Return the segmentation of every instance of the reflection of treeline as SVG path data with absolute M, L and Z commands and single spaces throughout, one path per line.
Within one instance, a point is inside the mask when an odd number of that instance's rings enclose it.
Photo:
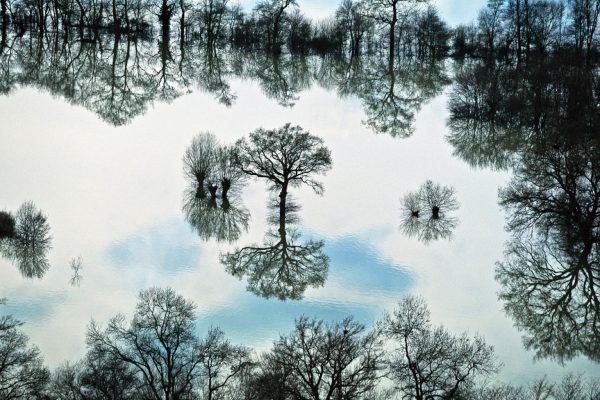
M 480 11 L 476 23 L 457 27 L 453 33 L 453 49 L 458 54 L 496 55 L 520 61 L 529 56 L 568 50 L 573 50 L 573 54 L 584 56 L 597 54 L 597 31 L 600 13 L 600 0 L 559 0 L 555 1 L 539 0 L 490 0 L 485 8 Z
M 518 65 L 497 64 L 493 62 L 467 62 L 457 71 L 455 85 L 450 97 L 449 142 L 455 147 L 455 153 L 473 165 L 510 169 L 514 172 L 510 183 L 499 191 L 501 206 L 508 212 L 507 227 L 512 236 L 506 246 L 505 259 L 496 266 L 496 278 L 503 287 L 499 294 L 507 313 L 513 317 L 516 325 L 524 334 L 524 344 L 539 357 L 548 357 L 563 361 L 582 355 L 596 361 L 600 360 L 600 113 L 598 93 L 599 75 L 596 69 L 555 57 L 539 57 Z
M 210 93 L 221 103 L 231 106 L 236 97 L 229 84 L 231 79 L 240 78 L 258 82 L 265 95 L 285 106 L 292 106 L 301 92 L 317 84 L 346 96 L 356 96 L 361 100 L 366 114 L 365 123 L 376 131 L 405 136 L 411 134 L 414 116 L 424 103 L 440 93 L 447 81 L 442 62 L 434 59 L 405 58 L 391 66 L 375 54 L 352 58 L 341 54 L 311 55 L 299 53 L 274 55 L 266 52 L 208 48 L 191 43 L 180 46 L 169 42 L 136 40 L 128 36 L 107 36 L 94 43 L 60 40 L 56 37 L 42 38 L 26 36 L 12 38 L 6 47 L 0 50 L 0 93 L 7 93 L 21 85 L 41 88 L 74 104 L 86 107 L 111 124 L 123 125 L 145 112 L 154 101 L 170 101 L 194 89 Z
M 278 53 L 283 45 L 290 49 L 324 49 L 349 50 L 355 53 L 363 49 L 388 45 L 391 54 L 398 53 L 426 54 L 439 56 L 445 53 L 449 31 L 433 7 L 422 6 L 423 2 L 416 0 L 373 1 L 344 0 L 331 17 L 317 23 L 308 18 L 299 10 L 296 0 L 259 0 L 251 11 L 243 10 L 239 4 L 227 0 L 0 0 L 0 19 L 4 41 L 10 26 L 20 35 L 29 30 L 41 34 L 48 32 L 60 32 L 86 40 L 98 40 L 103 32 L 108 31 L 117 34 L 148 34 L 158 27 L 163 38 L 171 36 L 171 25 L 177 26 L 180 43 L 195 37 L 206 44 L 229 43 L 262 48 Z M 379 32 L 383 29 L 388 43 L 382 43 Z
M 80 361 L 65 364 L 50 372 L 44 365 L 39 352 L 19 329 L 19 322 L 11 317 L 0 318 L 0 357 L 16 361 L 0 370 L 0 397 L 9 398 L 86 400 L 91 399 L 192 399 L 297 400 L 434 398 L 459 399 L 515 399 L 541 398 L 557 400 L 594 399 L 600 394 L 599 382 L 570 375 L 555 385 L 543 379 L 525 387 L 479 384 L 479 379 L 492 376 L 500 369 L 492 348 L 479 336 L 457 335 L 432 323 L 428 308 L 423 299 L 411 296 L 402 299 L 394 311 L 383 315 L 371 329 L 349 317 L 329 322 L 302 316 L 296 319 L 292 329 L 275 340 L 271 348 L 259 352 L 230 342 L 218 327 L 211 327 L 205 337 L 199 337 L 195 325 L 195 305 L 170 289 L 153 288 L 140 292 L 136 309 L 130 322 L 122 315 L 114 316 L 104 326 L 92 320 L 86 334 L 87 353 Z

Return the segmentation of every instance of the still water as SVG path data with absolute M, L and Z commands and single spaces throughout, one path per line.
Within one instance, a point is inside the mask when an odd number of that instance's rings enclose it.
M 547 360 L 533 361 L 534 352 L 525 350 L 520 333 L 498 299 L 499 283 L 494 279 L 496 262 L 503 260 L 504 245 L 510 236 L 505 229 L 507 213 L 498 205 L 498 190 L 510 182 L 512 171 L 465 161 L 448 141 L 449 99 L 453 90 L 454 63 L 400 66 L 390 77 L 383 66 L 358 67 L 326 61 L 316 57 L 278 61 L 241 54 L 223 54 L 213 62 L 206 54 L 186 55 L 175 46 L 167 53 L 153 43 L 139 42 L 132 53 L 132 43 L 115 43 L 112 51 L 79 51 L 72 59 L 92 57 L 82 64 L 92 72 L 71 81 L 77 62 L 66 62 L 62 70 L 46 58 L 22 63 L 23 53 L 16 53 L 10 67 L 3 70 L 5 94 L 0 98 L 1 139 L 0 154 L 0 208 L 13 211 L 30 199 L 48 216 L 53 242 L 47 257 L 51 267 L 42 279 L 24 279 L 11 261 L 0 257 L 0 296 L 9 300 L 5 310 L 26 322 L 24 328 L 51 366 L 81 357 L 85 349 L 85 331 L 91 319 L 103 323 L 116 313 L 132 314 L 139 290 L 154 286 L 169 286 L 198 305 L 199 332 L 218 324 L 233 341 L 265 350 L 279 334 L 290 331 L 295 317 L 303 314 L 331 320 L 351 314 L 369 326 L 408 293 L 423 295 L 431 310 L 433 321 L 455 332 L 479 333 L 493 346 L 504 366 L 498 378 L 522 384 L 545 375 L 558 378 L 571 371 L 600 377 L 599 365 L 581 356 L 563 364 Z M 249 216 L 247 228 L 233 241 L 202 237 L 186 218 L 184 203 L 189 184 L 183 172 L 182 156 L 196 134 L 211 131 L 225 144 L 231 144 L 258 128 L 275 129 L 289 122 L 322 138 L 332 154 L 333 167 L 321 180 L 325 189 L 323 197 L 304 187 L 290 189 L 298 206 L 300 242 L 321 241 L 329 262 L 323 286 L 311 285 L 294 301 L 262 296 L 247 290 L 247 277 L 232 277 L 221 263 L 219 256 L 244 246 L 263 243 L 269 227 L 269 192 L 265 182 L 251 180 L 238 197 Z M 428 180 L 453 188 L 460 207 L 452 213 L 456 223 L 450 238 L 424 241 L 401 230 L 403 196 L 418 189 Z M 73 284 L 70 261 L 81 257 L 80 284 Z

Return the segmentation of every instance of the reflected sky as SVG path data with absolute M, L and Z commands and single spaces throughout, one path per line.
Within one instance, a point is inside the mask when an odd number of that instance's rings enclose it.
M 442 17 L 449 25 L 453 26 L 459 24 L 467 24 L 475 19 L 479 10 L 486 5 L 486 0 L 433 0 L 432 3 L 436 5 L 439 9 Z M 301 10 L 308 16 L 316 19 L 328 17 L 334 13 L 339 3 L 337 0 L 298 0 L 298 4 Z M 240 3 L 245 9 L 250 9 L 256 4 L 256 0 L 241 0 Z
M 231 85 L 238 98 L 230 108 L 215 101 L 212 95 L 197 91 L 168 103 L 158 103 L 126 127 L 113 127 L 88 110 L 27 87 L 0 99 L 3 144 L 0 148 L 0 206 L 15 210 L 24 200 L 32 200 L 46 213 L 53 232 L 53 249 L 49 255 L 51 267 L 42 280 L 24 280 L 8 261 L 0 259 L 0 294 L 9 298 L 8 310 L 27 323 L 24 327 L 51 365 L 78 358 L 84 350 L 85 329 L 91 318 L 103 323 L 119 311 L 131 316 L 138 291 L 153 285 L 170 286 L 197 304 L 201 330 L 216 323 L 236 341 L 265 348 L 281 333 L 287 332 L 298 312 L 333 319 L 352 313 L 361 321 L 370 322 L 407 292 L 424 295 L 432 313 L 432 320 L 454 331 L 479 332 L 494 347 L 505 366 L 499 377 L 521 383 L 546 374 L 553 378 L 569 371 L 600 375 L 597 365 L 579 358 L 563 367 L 549 361 L 532 362 L 533 353 L 524 351 L 519 334 L 497 300 L 498 283 L 494 279 L 494 262 L 502 258 L 502 243 L 509 238 L 504 228 L 504 214 L 497 204 L 497 189 L 509 182 L 509 172 L 475 169 L 454 155 L 446 141 L 447 97 L 442 93 L 416 114 L 414 135 L 402 140 L 374 134 L 360 122 L 366 118 L 359 99 L 340 98 L 333 92 L 317 86 L 301 92 L 294 108 L 286 108 L 266 96 L 258 83 L 233 79 Z M 185 221 L 181 208 L 186 183 L 180 159 L 193 136 L 202 131 L 212 131 L 227 145 L 259 127 L 274 128 L 292 122 L 323 138 L 332 151 L 333 169 L 322 179 L 326 192 L 321 198 L 305 187 L 293 192 L 300 205 L 303 232 L 308 238 L 323 239 L 331 262 L 328 280 L 323 288 L 308 289 L 302 302 L 267 301 L 246 292 L 245 283 L 225 272 L 218 255 L 232 248 L 232 244 L 201 240 Z M 454 187 L 462 207 L 455 214 L 460 221 L 451 240 L 424 244 L 405 236 L 398 229 L 401 196 L 429 179 Z M 262 182 L 250 182 L 242 197 L 252 216 L 248 231 L 241 235 L 238 244 L 261 241 L 267 228 L 267 190 Z M 70 286 L 70 260 L 80 255 L 84 261 L 84 277 L 79 288 Z M 246 323 L 254 322 L 262 330 L 252 334 Z

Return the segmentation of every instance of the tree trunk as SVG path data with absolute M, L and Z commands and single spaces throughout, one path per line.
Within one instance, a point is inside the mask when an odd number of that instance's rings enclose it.
M 392 7 L 392 19 L 390 23 L 389 40 L 389 62 L 392 67 L 394 63 L 395 45 L 395 29 L 397 21 L 397 3 L 398 2 L 394 1 Z
M 279 196 L 280 199 L 279 204 L 279 231 L 280 235 L 285 235 L 286 208 L 288 182 L 284 180 Z

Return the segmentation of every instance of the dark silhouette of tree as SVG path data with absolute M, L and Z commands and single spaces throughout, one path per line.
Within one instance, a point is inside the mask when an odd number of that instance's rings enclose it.
M 83 261 L 81 256 L 79 256 L 79 257 L 71 259 L 70 263 L 69 264 L 70 268 L 72 271 L 72 275 L 70 281 L 71 286 L 80 286 L 82 278 L 81 271 L 83 268 Z
M 9 213 L 4 211 L 0 211 L 0 240 L 7 238 L 12 238 L 15 234 L 15 228 L 16 222 L 14 217 Z
M 255 12 L 260 17 L 258 17 L 267 28 L 268 45 L 271 52 L 278 53 L 282 44 L 281 37 L 281 32 L 287 18 L 287 9 L 293 6 L 297 6 L 296 0 L 262 0 L 256 5 Z
M 525 332 L 524 341 L 527 348 L 535 350 L 538 357 L 551 357 L 563 361 L 582 354 L 594 360 L 600 360 L 600 243 L 600 177 L 598 145 L 593 142 L 585 141 L 577 145 L 550 147 L 523 160 L 509 186 L 500 191 L 501 205 L 510 212 L 508 228 L 514 235 L 507 248 L 505 261 L 498 264 L 496 277 L 503 287 L 499 297 L 505 302 L 505 310 L 513 317 L 518 328 Z
M 245 75 L 258 81 L 263 91 L 267 97 L 275 100 L 281 105 L 287 107 L 292 107 L 299 98 L 298 94 L 302 91 L 310 88 L 310 73 L 306 57 L 302 55 L 288 55 L 268 53 L 255 53 L 247 58 L 247 71 Z
M 382 63 L 377 60 L 372 60 L 368 63 L 364 64 L 361 79 L 357 81 L 359 85 L 356 92 L 362 102 L 367 119 L 363 122 L 377 133 L 387 133 L 394 137 L 404 138 L 412 135 L 414 129 L 413 124 L 415 116 L 424 103 L 440 93 L 444 86 L 448 82 L 439 62 L 418 62 L 401 64 L 397 66 Z
M 91 351 L 109 355 L 130 365 L 136 373 L 137 378 L 144 383 L 147 398 L 161 400 L 185 398 L 191 394 L 194 382 L 199 377 L 201 360 L 199 342 L 194 333 L 194 305 L 177 294 L 171 289 L 153 288 L 140 292 L 137 306 L 131 323 L 127 326 L 124 316 L 119 315 L 111 319 L 104 330 L 93 321 L 88 328 L 87 343 Z
M 200 380 L 201 390 L 205 399 L 210 400 L 237 398 L 239 385 L 234 385 L 234 381 L 239 381 L 245 377 L 254 364 L 250 356 L 250 349 L 242 346 L 232 345 L 225 337 L 224 333 L 218 328 L 210 328 L 206 337 L 200 345 L 201 363 L 202 370 Z
M 366 332 L 364 325 L 359 324 L 350 317 L 334 324 L 328 324 L 318 320 L 301 317 L 296 320 L 294 330 L 286 336 L 282 336 L 275 342 L 271 351 L 264 355 L 260 364 L 260 371 L 255 379 L 254 384 L 258 392 L 267 392 L 263 398 L 268 399 L 309 399 L 313 400 L 358 399 L 367 398 L 379 381 L 382 370 L 382 352 L 377 334 L 373 332 Z
M 415 236 L 420 240 L 427 243 L 433 240 L 450 238 L 454 229 L 458 222 L 456 218 L 452 217 L 452 212 L 458 209 L 459 205 L 455 198 L 453 189 L 433 183 L 429 180 L 420 187 L 418 191 L 406 194 L 402 200 L 402 218 L 401 227 L 404 233 L 411 237 Z
M 43 398 L 43 391 L 49 378 L 49 372 L 43 365 L 43 360 L 38 349 L 28 343 L 28 337 L 18 329 L 23 323 L 10 316 L 1 316 L 0 321 L 0 398 L 8 400 L 19 399 L 30 399 L 34 400 Z
M 51 245 L 50 227 L 48 225 L 46 216 L 40 211 L 30 201 L 22 204 L 15 214 L 15 223 L 12 235 L 0 240 L 0 254 L 15 263 L 17 267 L 23 276 L 29 278 L 41 278 L 49 268 L 49 262 L 46 257 Z
M 499 369 L 491 346 L 486 345 L 481 337 L 468 338 L 466 334 L 455 336 L 442 327 L 431 326 L 429 311 L 423 299 L 417 297 L 409 296 L 400 301 L 397 308 L 391 315 L 387 314 L 381 322 L 381 329 L 384 336 L 390 341 L 389 345 L 394 347 L 387 356 L 387 360 L 390 376 L 397 385 L 403 396 L 420 400 L 436 398 L 460 398 L 476 377 L 490 375 Z
M 336 21 L 341 30 L 347 35 L 347 38 L 352 55 L 355 56 L 360 53 L 362 43 L 368 29 L 370 29 L 370 22 L 367 15 L 366 3 L 362 1 L 348 0 L 343 0 L 337 10 L 335 15 Z
M 218 144 L 216 137 L 212 133 L 204 132 L 195 136 L 191 144 L 186 150 L 183 159 L 185 173 L 189 178 L 197 180 L 198 198 L 204 198 L 205 194 L 204 189 L 206 180 L 212 175 L 216 162 L 216 155 Z
M 519 73 L 512 73 L 503 66 L 467 62 L 456 74 L 449 100 L 450 117 L 448 123 L 450 131 L 446 138 L 454 148 L 454 153 L 471 165 L 477 167 L 489 167 L 497 169 L 506 169 L 512 165 L 519 150 L 526 146 L 526 142 L 529 132 L 527 110 L 531 110 L 526 99 L 521 96 L 523 84 L 529 86 L 529 82 L 523 82 L 523 76 Z
M 312 241 L 300 242 L 301 236 L 299 230 L 294 225 L 298 220 L 295 212 L 299 208 L 293 202 L 288 201 L 282 217 L 280 200 L 276 199 L 271 206 L 273 212 L 269 222 L 275 225 L 276 229 L 271 228 L 266 235 L 265 242 L 261 245 L 246 246 L 221 255 L 221 263 L 225 266 L 228 273 L 240 278 L 247 276 L 247 289 L 253 293 L 267 298 L 276 297 L 282 300 L 287 299 L 297 300 L 302 298 L 305 291 L 308 287 L 318 287 L 323 285 L 326 279 L 329 265 L 329 258 L 321 251 L 324 245 L 323 241 Z M 288 223 L 292 224 L 291 228 Z
M 402 6 L 413 7 L 418 3 L 426 2 L 429 0 L 374 0 L 367 2 L 368 15 L 378 23 L 386 26 L 388 30 L 388 40 L 389 64 L 391 67 L 394 63 L 396 48 L 396 28 L 401 12 L 404 15 L 408 14 L 410 10 L 408 9 L 401 10 Z
M 250 218 L 250 213 L 242 203 L 238 196 L 231 197 L 225 197 L 218 200 L 215 197 L 205 198 L 198 197 L 198 192 L 195 187 L 191 187 L 184 193 L 184 200 L 183 211 L 188 222 L 193 228 L 196 233 L 204 240 L 215 238 L 219 241 L 233 242 L 237 240 L 243 231 L 247 231 Z
M 322 184 L 314 179 L 314 175 L 323 174 L 331 168 L 331 157 L 330 152 L 323 144 L 323 140 L 305 131 L 300 127 L 287 124 L 280 128 L 273 130 L 267 130 L 260 128 L 250 133 L 248 140 L 244 138 L 236 141 L 235 161 L 241 170 L 249 176 L 266 179 L 271 182 L 273 190 L 279 190 L 280 221 L 285 220 L 286 204 L 288 188 L 305 184 L 309 186 L 318 194 L 324 193 Z

